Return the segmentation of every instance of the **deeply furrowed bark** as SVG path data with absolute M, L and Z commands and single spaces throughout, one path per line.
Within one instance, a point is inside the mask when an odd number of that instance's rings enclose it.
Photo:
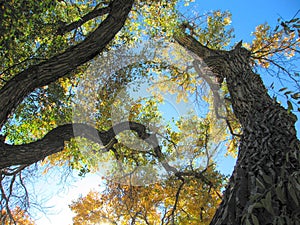
M 213 72 L 225 79 L 229 91 L 233 109 L 236 116 L 241 124 L 243 132 L 239 148 L 238 159 L 233 173 L 231 177 L 222 202 L 210 224 L 212 225 L 264 224 L 300 224 L 300 213 L 299 209 L 300 195 L 300 143 L 296 136 L 295 123 L 296 117 L 270 98 L 260 76 L 253 72 L 249 63 L 250 53 L 238 45 L 233 51 L 213 51 L 201 45 L 190 35 L 183 34 L 175 37 L 179 44 L 191 51 L 202 59 L 211 68 Z

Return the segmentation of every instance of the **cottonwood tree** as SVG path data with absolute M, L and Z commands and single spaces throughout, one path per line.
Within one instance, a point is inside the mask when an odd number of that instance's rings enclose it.
M 299 142 L 296 136 L 295 124 L 296 118 L 291 112 L 291 106 L 287 111 L 278 102 L 270 97 L 259 75 L 253 72 L 253 54 L 248 50 L 242 47 L 241 43 L 236 45 L 234 49 L 229 51 L 214 49 L 203 45 L 195 38 L 195 31 L 186 22 L 177 31 L 173 39 L 193 54 L 195 71 L 204 63 L 210 68 L 219 83 L 226 82 L 230 97 L 229 101 L 242 130 L 239 142 L 238 160 L 223 197 L 223 201 L 210 224 L 298 224 L 300 195 L 299 186 Z M 40 49 L 36 56 L 29 48 L 25 56 L 17 47 L 15 40 L 23 40 L 22 22 L 14 20 L 10 16 L 28 17 L 33 14 L 39 15 L 46 12 L 46 6 L 57 7 L 53 0 L 42 3 L 30 2 L 30 7 L 22 1 L 15 9 L 11 6 L 14 1 L 1 2 L 3 22 L 1 28 L 8 33 L 9 24 L 13 22 L 20 27 L 2 40 L 4 50 L 2 56 L 5 67 L 1 76 L 0 103 L 0 126 L 3 127 L 24 99 L 28 95 L 36 90 L 68 76 L 107 48 L 116 35 L 123 27 L 133 4 L 132 0 L 116 0 L 108 3 L 102 2 L 97 5 L 88 5 L 94 9 L 90 11 L 83 7 L 82 12 L 75 7 L 68 9 L 67 2 L 59 1 L 60 7 L 66 7 L 65 15 L 61 14 L 61 18 L 72 14 L 69 19 L 74 19 L 74 15 L 80 16 L 80 20 L 68 21 L 63 21 L 58 18 L 53 21 L 48 16 L 43 19 L 49 23 L 38 23 L 37 17 L 32 16 L 27 31 L 36 42 L 19 46 L 27 48 L 34 44 L 34 49 Z M 147 142 L 152 147 L 154 155 L 166 170 L 181 179 L 192 174 L 184 171 L 180 171 L 166 162 L 155 133 L 149 133 L 146 126 L 136 122 L 129 121 L 125 123 L 117 124 L 105 131 L 96 129 L 86 124 L 63 124 L 54 128 L 38 140 L 15 144 L 5 143 L 3 137 L 0 146 L 0 158 L 1 182 L 10 176 L 14 182 L 24 168 L 64 149 L 64 142 L 74 137 L 73 128 L 83 131 L 76 135 L 89 139 L 104 146 L 105 151 L 114 150 L 115 140 L 116 135 L 128 129 L 136 132 L 139 137 Z M 2 196 L 1 206 L 7 207 L 5 212 L 13 221 L 13 215 L 10 210 L 8 203 L 13 189 L 13 181 L 6 191 L 1 184 Z M 50 44 L 39 40 L 32 31 L 45 25 L 51 28 L 41 31 L 49 34 L 54 33 L 54 42 Z M 283 31 L 291 34 L 298 31 L 297 19 L 294 31 L 289 28 L 289 24 L 282 22 Z M 264 60 L 277 64 L 270 58 L 266 58 L 267 53 L 259 56 L 260 62 L 267 63 Z M 201 172 L 193 171 L 192 175 L 196 178 L 204 176 Z M 141 7 L 152 5 L 146 1 L 140 1 Z M 124 35 L 123 41 L 135 41 L 130 37 Z M 297 52 L 297 46 L 293 43 L 290 48 Z M 9 47 L 16 50 L 16 55 L 8 51 Z M 71 31 L 75 31 L 71 35 L 60 38 Z M 88 27 L 84 27 L 84 23 L 88 23 L 94 19 Z M 20 8 L 24 9 L 28 14 L 22 14 Z M 152 33 L 161 32 L 160 27 Z M 193 32 L 186 33 L 186 28 Z M 265 51 L 271 51 L 266 46 Z M 280 52 L 288 49 L 284 47 Z M 99 19 L 94 18 L 105 15 Z M 36 13 L 33 9 L 39 9 Z
M 229 189 L 226 190 L 223 202 L 217 212 L 211 224 L 237 224 L 241 223 L 250 224 L 270 224 L 275 223 L 282 224 L 286 223 L 297 224 L 297 211 L 299 194 L 298 183 L 299 176 L 298 175 L 299 163 L 298 159 L 293 157 L 298 157 L 298 143 L 294 126 L 295 120 L 295 115 L 291 114 L 290 109 L 286 110 L 274 99 L 270 98 L 267 91 L 258 75 L 251 70 L 251 66 L 255 63 L 254 60 L 259 59 L 259 64 L 264 60 L 269 61 L 273 60 L 268 58 L 277 52 L 282 52 L 281 48 L 285 41 L 268 53 L 261 57 L 238 45 L 233 51 L 216 50 L 212 50 L 200 44 L 195 38 L 190 35 L 180 33 L 175 39 L 186 48 L 193 52 L 195 59 L 194 63 L 195 69 L 199 74 L 204 73 L 200 70 L 203 66 L 203 59 L 210 67 L 217 66 L 213 71 L 217 79 L 220 83 L 225 79 L 230 93 L 233 89 L 236 94 L 230 94 L 230 99 L 234 111 L 239 121 L 245 121 L 240 124 L 243 132 L 240 136 L 239 158 L 233 175 L 229 183 Z M 278 129 L 277 125 L 272 129 L 271 121 L 281 124 L 283 119 L 274 119 L 274 111 L 279 113 L 280 118 L 282 117 L 281 110 L 292 124 L 288 125 L 288 137 L 291 137 L 291 131 L 294 136 L 291 142 L 287 137 L 278 139 L 265 143 L 261 143 L 256 140 L 258 133 L 255 132 L 261 128 L 261 141 L 274 138 L 274 136 L 265 132 Z M 92 197 L 90 195 L 85 198 L 78 201 L 72 208 L 78 214 L 74 220 L 90 220 L 101 217 L 98 207 L 91 207 L 96 210 L 91 214 L 80 211 L 80 207 L 88 204 Z M 290 150 L 294 156 L 290 157 L 290 153 L 284 153 L 280 150 L 273 149 L 271 153 L 264 153 L 270 148 L 279 148 L 279 140 L 286 140 L 294 145 Z M 236 74 L 247 77 L 252 76 L 253 81 L 246 83 L 244 88 L 241 78 L 232 80 L 235 83 L 233 87 L 228 86 L 228 80 L 237 75 L 231 75 L 233 69 Z M 250 99 L 251 95 L 257 95 L 261 97 L 263 92 L 268 99 L 260 101 L 254 99 L 247 103 Z M 221 88 L 208 80 L 206 80 L 213 90 Z M 285 163 L 283 168 L 280 168 L 277 159 Z M 95 202 L 100 196 L 105 198 L 108 196 L 100 194 L 97 198 L 93 192 Z M 254 46 L 261 41 L 260 37 L 254 41 Z M 293 200 L 293 204 L 288 208 L 286 203 Z M 268 119 L 261 117 L 270 111 Z M 199 54 L 207 54 L 208 61 L 205 61 L 205 57 Z M 231 78 L 224 77 L 218 74 L 227 74 Z M 266 46 L 273 45 L 272 41 L 268 41 Z M 284 38 L 281 30 L 278 36 Z M 220 60 L 225 60 L 225 65 L 222 65 Z M 254 117 L 250 112 L 254 112 L 258 110 Z M 262 49 L 267 47 L 260 43 Z M 246 96 L 243 97 L 243 91 L 246 91 Z M 284 172 L 284 168 L 292 172 Z M 265 215 L 258 216 L 261 211 Z M 251 185 L 253 181 L 253 190 L 251 190 Z M 233 62 L 227 60 L 239 60 Z M 255 86 L 258 90 L 252 90 Z M 244 111 L 239 107 L 245 107 Z M 284 214 L 281 207 L 286 211 Z M 241 114 L 236 113 L 237 109 Z M 280 154 L 284 154 L 281 159 Z M 288 173 L 293 175 L 288 177 Z M 163 225 L 165 221 L 160 221 Z M 184 24 L 183 28 L 188 27 Z M 183 84 L 182 79 L 179 83 Z M 249 136 L 244 137 L 245 133 Z M 258 156 L 254 161 L 251 160 Z M 245 57 L 241 60 L 239 57 Z M 256 150 L 265 147 L 265 149 Z M 249 137 L 256 138 L 253 140 Z M 216 91 L 215 95 L 219 95 Z M 274 142 L 274 146 L 270 145 Z M 258 121 L 252 124 L 257 119 Z M 269 128 L 264 122 L 268 124 Z
M 297 209 L 299 202 L 299 189 L 298 185 L 299 175 L 299 141 L 297 140 L 295 127 L 296 117 L 281 106 L 269 96 L 260 76 L 253 71 L 250 64 L 251 52 L 243 48 L 238 44 L 232 51 L 224 51 L 212 50 L 201 44 L 191 36 L 186 34 L 176 36 L 177 41 L 202 59 L 211 68 L 214 73 L 222 79 L 226 79 L 226 83 L 230 94 L 230 99 L 234 112 L 240 123 L 242 128 L 242 134 L 240 142 L 237 163 L 231 177 L 222 202 L 211 223 L 212 224 L 296 224 L 298 216 Z

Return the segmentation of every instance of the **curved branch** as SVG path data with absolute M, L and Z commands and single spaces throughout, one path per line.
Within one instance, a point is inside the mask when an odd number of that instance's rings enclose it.
M 85 124 L 78 123 L 62 125 L 50 131 L 41 139 L 31 143 L 18 145 L 11 145 L 0 142 L 0 169 L 11 166 L 18 165 L 27 165 L 38 162 L 48 156 L 61 151 L 64 149 L 64 143 L 75 137 L 83 137 L 106 147 L 103 151 L 109 151 L 113 147 L 110 143 L 118 134 L 126 130 L 131 130 L 136 132 L 139 137 L 156 148 L 156 151 L 160 151 L 156 137 L 146 132 L 146 128 L 144 125 L 134 122 L 123 122 L 112 126 L 108 131 L 99 131 L 93 127 Z
M 8 117 L 24 98 L 35 89 L 49 84 L 66 75 L 81 65 L 92 59 L 101 52 L 123 26 L 133 4 L 134 0 L 114 0 L 110 6 L 111 10 L 107 17 L 98 27 L 94 32 L 87 36 L 85 40 L 78 44 L 69 48 L 64 52 L 53 57 L 48 60 L 37 65 L 32 66 L 18 74 L 6 83 L 4 87 L 0 91 L 0 104 L 1 108 L 0 115 L 0 129 L 6 121 Z
M 109 12 L 111 8 L 110 6 L 102 8 L 97 9 L 97 8 L 85 15 L 78 20 L 67 25 L 62 26 L 58 28 L 57 34 L 60 35 L 64 35 L 64 34 L 73 30 L 79 27 L 88 21 L 100 16 L 102 16 L 108 13 L 110 13 Z
M 62 125 L 50 131 L 41 139 L 27 144 L 15 145 L 11 145 L 1 142 L 0 143 L 0 169 L 16 165 L 29 165 L 37 162 L 52 154 L 62 151 L 64 148 L 64 143 L 75 137 L 83 137 L 104 146 L 103 152 L 113 149 L 114 142 L 116 135 L 124 131 L 129 130 L 135 131 L 139 137 L 153 147 L 155 155 L 167 172 L 172 172 L 177 176 L 178 172 L 176 168 L 171 166 L 166 162 L 165 157 L 161 151 L 156 135 L 147 133 L 147 130 L 145 126 L 139 123 L 126 121 L 127 122 L 122 122 L 113 126 L 107 131 L 99 131 L 93 127 L 86 124 L 78 123 Z
M 182 181 L 177 190 L 175 197 L 175 201 L 173 207 L 173 208 L 170 215 L 171 217 L 172 224 L 175 224 L 175 212 L 178 204 L 180 193 L 185 183 L 185 181 L 182 177 L 181 181 Z
M 117 143 L 115 137 L 120 133 L 124 131 L 129 130 L 136 132 L 137 136 L 153 147 L 154 155 L 168 173 L 173 173 L 178 178 L 182 180 L 184 176 L 192 176 L 203 181 L 207 184 L 212 185 L 212 184 L 202 173 L 194 172 L 181 172 L 167 162 L 165 157 L 160 148 L 157 137 L 155 133 L 148 133 L 146 126 L 136 122 L 126 121 L 115 125 L 106 131 L 100 131 L 90 125 L 79 123 L 61 125 L 61 126 L 55 128 L 46 134 L 42 139 L 26 144 L 16 145 L 12 145 L 0 142 L 0 171 L 6 172 L 5 168 L 18 165 L 29 165 L 44 159 L 46 157 L 61 151 L 64 149 L 65 142 L 75 137 L 82 137 L 88 139 L 105 147 L 101 150 L 104 152 L 114 149 L 113 145 Z

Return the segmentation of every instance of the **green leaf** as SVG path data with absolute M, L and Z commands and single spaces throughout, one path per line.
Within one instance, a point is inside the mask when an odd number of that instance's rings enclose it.
M 299 19 L 300 18 L 295 18 L 290 20 L 286 23 L 293 23 L 298 21 Z
M 294 184 L 292 185 L 296 187 L 294 188 L 299 191 L 300 191 L 300 183 L 298 183 L 299 182 L 295 179 L 297 178 L 291 178 L 291 182 Z M 300 178 L 299 181 L 300 182 Z
M 288 87 L 284 87 L 284 88 L 279 89 L 279 92 L 281 92 L 288 89 L 286 88 Z
M 286 202 L 286 200 L 283 188 L 282 183 L 280 183 L 276 186 L 275 191 L 275 192 L 278 198 L 282 203 L 283 204 L 287 203 Z
M 288 190 L 289 194 L 292 198 L 296 204 L 298 206 L 299 206 L 299 202 L 295 191 L 294 188 L 291 184 L 292 183 L 288 183 Z
M 254 225 L 259 225 L 259 222 L 257 217 L 253 214 L 251 214 L 252 222 L 253 220 Z
M 283 94 L 286 95 L 293 93 L 292 91 L 288 91 Z
M 291 95 L 292 98 L 297 100 L 298 99 L 300 98 L 300 93 L 299 92 L 297 93 L 293 93 L 295 94 Z
M 246 225 L 252 225 L 248 218 L 246 218 Z
M 288 107 L 288 112 L 292 111 L 293 110 L 293 106 L 291 102 L 289 101 L 287 101 Z
M 270 191 L 269 191 L 266 196 L 265 199 L 262 199 L 262 203 L 264 207 L 270 214 L 275 215 L 275 214 L 272 207 L 272 202 L 271 198 L 272 196 Z
M 265 174 L 262 174 L 263 178 L 266 183 L 271 184 L 273 183 L 272 178 L 272 177 Z

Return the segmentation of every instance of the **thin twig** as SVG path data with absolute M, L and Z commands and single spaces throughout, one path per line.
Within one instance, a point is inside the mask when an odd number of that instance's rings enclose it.
M 180 193 L 185 183 L 185 181 L 182 177 L 181 180 L 182 181 L 177 191 L 175 196 L 175 200 L 171 213 L 172 220 L 172 224 L 175 225 L 175 213 L 179 199 Z

